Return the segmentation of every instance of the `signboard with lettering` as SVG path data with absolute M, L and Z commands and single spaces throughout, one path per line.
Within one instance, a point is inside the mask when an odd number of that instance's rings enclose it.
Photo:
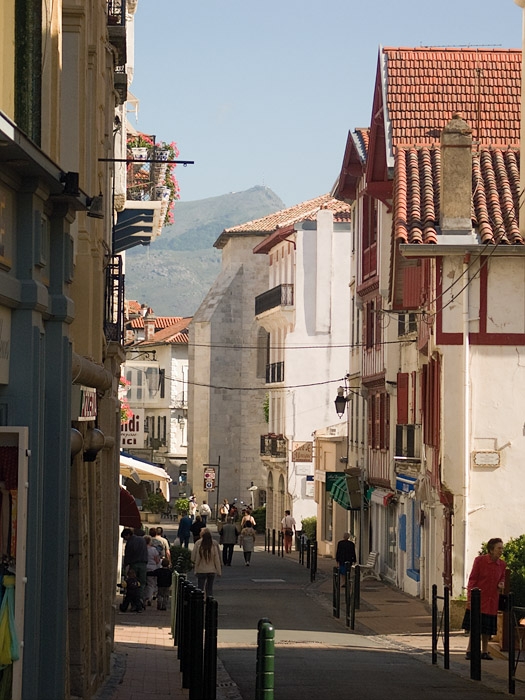
M 313 441 L 307 442 L 292 442 L 292 462 L 312 462 L 313 454 Z
M 215 481 L 216 477 L 215 472 L 215 468 L 211 467 L 204 467 L 204 489 L 207 491 L 211 491 L 215 489 Z
M 72 413 L 72 420 L 77 421 L 94 421 L 97 416 L 97 398 L 96 389 L 80 385 L 72 385 L 72 401 L 71 405 Z
M 121 446 L 124 448 L 144 448 L 144 444 L 145 440 L 144 435 L 144 409 L 132 409 L 132 415 L 129 420 L 121 425 Z

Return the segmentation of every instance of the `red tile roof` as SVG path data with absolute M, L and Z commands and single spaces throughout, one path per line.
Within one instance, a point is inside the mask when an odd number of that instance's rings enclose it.
M 166 344 L 187 344 L 189 336 L 188 326 L 192 320 L 192 317 L 179 317 L 176 322 L 166 327 L 159 331 L 155 332 L 154 336 L 149 341 L 144 340 L 134 344 L 143 346 L 148 345 L 156 345 L 161 343 Z
M 258 235 L 266 235 L 274 232 L 279 228 L 288 228 L 301 221 L 314 219 L 320 209 L 331 209 L 334 213 L 334 221 L 350 221 L 350 205 L 335 198 L 330 194 L 326 194 L 294 206 L 271 214 L 256 220 L 250 221 L 228 229 L 224 230 L 214 245 L 219 248 L 223 247 L 230 236 L 239 234 Z
M 391 128 L 392 146 L 429 145 L 439 141 L 442 129 L 455 112 L 460 112 L 472 128 L 474 141 L 485 145 L 518 146 L 520 133 L 521 51 L 516 49 L 428 48 L 383 48 L 381 56 L 383 63 L 381 74 L 383 94 L 387 96 L 387 115 Z
M 396 151 L 394 183 L 394 214 L 393 218 L 394 238 L 402 243 L 421 244 L 437 243 L 439 232 L 441 152 L 439 146 L 414 148 L 401 148 Z M 472 224 L 479 234 L 481 244 L 506 244 L 521 245 L 525 244 L 519 232 L 518 215 L 519 181 L 519 154 L 516 149 L 483 148 L 473 154 L 472 179 L 473 198 L 472 203 Z
M 160 329 L 165 328 L 174 324 L 182 319 L 182 317 L 155 317 L 155 328 Z M 132 320 L 130 324 L 131 328 L 144 328 L 144 317 L 141 316 Z

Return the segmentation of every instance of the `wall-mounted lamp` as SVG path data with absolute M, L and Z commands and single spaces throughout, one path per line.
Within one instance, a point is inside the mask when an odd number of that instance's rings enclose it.
M 184 424 L 185 420 L 184 416 L 182 415 L 178 415 L 177 418 L 177 420 L 179 424 L 180 425 Z
M 105 445 L 105 437 L 103 432 L 96 428 L 94 428 L 87 431 L 84 444 L 84 461 L 89 462 L 93 462 L 96 458 L 98 453 Z
M 86 200 L 86 203 L 88 207 L 87 216 L 94 218 L 100 219 L 104 219 L 103 202 L 103 196 L 101 192 L 98 196 L 95 196 Z
M 342 418 L 345 412 L 346 404 L 348 400 L 348 397 L 344 395 L 345 391 L 344 387 L 340 386 L 337 390 L 337 396 L 334 403 L 335 404 L 336 412 L 339 418 Z

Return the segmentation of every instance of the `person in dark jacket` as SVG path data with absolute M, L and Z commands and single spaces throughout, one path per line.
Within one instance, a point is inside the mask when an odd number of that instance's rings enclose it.
M 167 610 L 167 606 L 169 602 L 172 579 L 172 572 L 169 566 L 169 559 L 164 558 L 161 564 L 161 568 L 156 569 L 153 574 L 157 579 L 158 590 L 157 597 L 157 610 Z
M 121 534 L 122 539 L 126 542 L 124 557 L 124 569 L 133 568 L 140 585 L 140 598 L 144 598 L 147 583 L 146 574 L 148 558 L 147 544 L 143 536 L 138 536 L 129 528 L 124 528 Z
M 195 518 L 194 522 L 192 524 L 190 529 L 193 536 L 193 541 L 194 543 L 198 541 L 200 537 L 201 531 L 206 526 L 203 522 L 202 517 L 198 514 Z
M 343 576 L 346 574 L 346 566 L 348 562 L 350 566 L 357 562 L 356 551 L 354 542 L 350 540 L 350 533 L 346 532 L 343 535 L 343 539 L 338 542 L 336 553 L 336 561 L 338 565 L 340 575 Z
M 192 522 L 188 514 L 186 513 L 180 518 L 179 525 L 177 535 L 181 546 L 188 548 Z

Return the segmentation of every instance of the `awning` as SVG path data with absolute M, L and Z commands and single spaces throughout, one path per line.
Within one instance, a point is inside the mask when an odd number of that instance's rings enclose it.
M 137 528 L 137 529 L 141 527 L 141 516 L 133 496 L 124 488 L 120 486 L 120 515 L 119 524 L 125 527 Z
M 334 501 L 347 510 L 359 510 L 360 506 L 360 490 L 349 490 L 349 478 L 345 475 L 336 478 L 333 482 L 330 488 L 330 495 Z
M 168 473 L 161 467 L 130 457 L 120 454 L 120 474 L 132 478 L 136 481 L 137 477 L 141 480 L 157 481 L 164 498 L 169 502 L 170 498 L 169 489 L 169 484 L 172 480 Z

